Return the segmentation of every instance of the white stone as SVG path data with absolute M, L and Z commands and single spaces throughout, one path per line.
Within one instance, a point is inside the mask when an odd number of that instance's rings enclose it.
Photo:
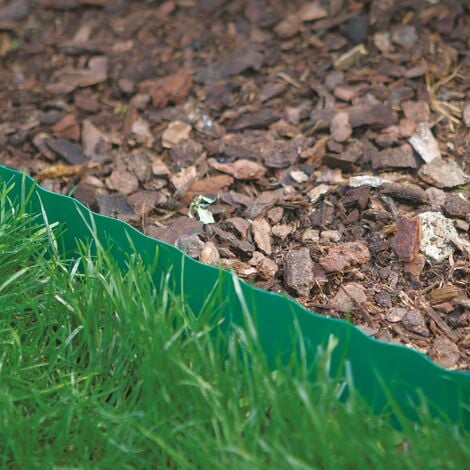
M 422 236 L 420 250 L 427 258 L 439 263 L 448 258 L 454 251 L 453 240 L 459 240 L 458 234 L 451 220 L 447 218 L 438 212 L 427 212 L 419 214 L 422 224 Z

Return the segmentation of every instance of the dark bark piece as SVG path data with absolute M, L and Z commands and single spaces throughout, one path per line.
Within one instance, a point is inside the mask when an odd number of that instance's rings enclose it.
M 265 108 L 258 111 L 243 114 L 239 117 L 227 128 L 231 131 L 238 131 L 246 129 L 261 129 L 265 128 L 270 124 L 280 119 L 280 115 L 276 110 L 269 108 Z
M 322 162 L 326 165 L 332 168 L 339 168 L 345 171 L 349 172 L 353 171 L 355 167 L 363 153 L 364 149 L 363 145 L 359 140 L 354 140 L 346 149 L 346 150 L 339 154 L 335 154 L 329 153 L 322 158 Z
M 465 218 L 470 215 L 470 201 L 466 200 L 463 195 L 456 194 L 452 194 L 447 196 L 445 204 L 444 209 L 447 215 L 451 217 Z
M 314 127 L 320 130 L 323 130 L 329 128 L 331 121 L 336 113 L 335 109 L 327 108 L 328 109 L 316 110 L 312 111 L 310 118 Z
M 381 306 L 385 308 L 391 308 L 392 306 L 392 299 L 390 293 L 384 290 L 377 292 L 374 297 L 375 301 Z
M 428 193 L 420 187 L 414 184 L 408 183 L 387 183 L 381 186 L 381 192 L 386 195 L 390 196 L 395 199 L 406 202 L 410 202 L 414 204 L 425 204 L 429 202 Z
M 298 250 L 290 250 L 286 255 L 284 262 L 284 277 L 287 287 L 293 290 L 300 296 L 307 296 L 313 286 L 314 277 L 313 274 L 313 263 L 311 258 L 309 249 L 305 247 Z
M 212 82 L 233 76 L 241 73 L 248 69 L 259 70 L 263 64 L 264 60 L 264 56 L 255 45 L 249 45 L 251 46 L 242 47 L 235 50 L 228 56 L 210 65 L 205 69 L 196 74 L 196 79 L 203 83 L 209 84 Z
M 230 227 L 231 227 L 237 231 L 240 235 L 242 239 L 247 239 L 249 230 L 250 228 L 250 224 L 247 220 L 240 217 L 234 217 L 226 220 L 225 223 Z
M 421 224 L 421 219 L 417 217 L 412 218 L 405 216 L 399 219 L 396 224 L 396 232 L 392 240 L 392 247 L 401 261 L 410 262 L 415 258 L 419 251 L 422 233 Z
M 228 108 L 233 106 L 236 102 L 236 97 L 235 92 L 238 88 L 232 83 L 225 83 L 218 85 L 213 86 L 209 87 L 205 101 L 205 103 L 210 109 L 218 111 L 226 107 Z
M 99 109 L 99 103 L 97 99 L 93 96 L 86 95 L 82 92 L 74 93 L 74 102 L 77 107 L 81 110 L 90 113 L 96 113 Z
M 368 31 L 368 25 L 369 19 L 367 13 L 360 12 L 360 13 L 353 17 L 348 20 L 344 26 L 344 32 L 346 36 L 351 42 L 353 44 L 357 44 L 363 42 L 367 39 Z
M 203 150 L 202 144 L 191 139 L 185 139 L 180 141 L 170 149 L 170 156 L 173 163 L 179 168 L 184 168 L 194 163 L 201 154 Z
M 396 119 L 392 111 L 391 103 L 385 103 L 387 104 L 365 105 L 358 105 L 347 109 L 349 116 L 349 123 L 353 128 L 368 125 L 382 127 L 387 127 L 394 123 Z
M 58 50 L 65 55 L 76 56 L 88 54 L 104 54 L 104 49 L 101 44 L 94 41 L 72 41 L 74 40 L 62 43 L 57 46 Z
M 228 242 L 232 247 L 247 254 L 251 253 L 255 251 L 255 246 L 251 243 L 245 240 L 240 240 L 233 234 L 229 232 L 225 231 L 220 228 L 216 226 L 211 226 L 212 230 L 218 237 L 224 241 Z
M 29 16 L 31 12 L 31 8 L 29 0 L 15 0 L 0 8 L 0 22 L 17 22 L 21 21 L 25 19 Z
M 392 106 L 396 106 L 400 104 L 402 101 L 410 99 L 414 97 L 415 92 L 412 87 L 405 86 L 401 86 L 403 87 L 398 87 L 394 89 L 390 92 L 390 97 L 392 104 Z
M 394 12 L 398 7 L 396 0 L 372 0 L 370 7 L 369 22 L 373 27 L 375 31 L 384 31 L 388 29 L 388 26 L 393 16 Z
M 414 169 L 418 168 L 418 164 L 411 147 L 407 144 L 403 144 L 402 146 L 383 150 L 377 153 L 372 153 L 371 157 L 372 159 L 372 169 L 377 170 L 392 168 L 410 168 Z
M 184 68 L 179 70 L 175 73 L 158 80 L 148 80 L 141 83 L 139 89 L 144 92 L 148 92 L 152 98 L 152 102 L 154 106 L 164 108 L 170 103 L 178 104 L 184 101 L 189 93 L 192 85 L 192 78 L 191 73 L 188 69 Z
M 394 43 L 406 49 L 411 49 L 416 43 L 418 39 L 415 26 L 408 24 L 397 24 L 392 27 L 391 32 L 391 38 Z
M 132 206 L 136 214 L 140 216 L 144 216 L 147 215 L 154 210 L 155 207 L 166 200 L 166 198 L 164 195 L 157 191 L 139 190 L 133 194 L 128 197 L 129 204 Z
M 265 215 L 267 211 L 273 207 L 282 197 L 283 190 L 278 190 L 274 191 L 270 191 L 264 192 L 254 200 L 252 204 L 251 203 L 246 212 L 246 217 L 250 219 L 254 219 L 261 216 Z
M 369 200 L 369 187 L 366 186 L 362 187 L 351 189 L 346 192 L 343 201 L 344 207 L 351 207 L 356 205 L 363 210 L 367 207 Z
M 82 150 L 81 146 L 66 139 L 60 138 L 57 139 L 51 138 L 46 139 L 46 144 L 50 150 L 51 150 L 61 157 L 69 163 L 75 165 L 85 163 L 87 159 Z
M 96 202 L 100 213 L 108 216 L 115 217 L 123 217 L 121 218 L 131 217 L 135 215 L 133 209 L 129 204 L 127 199 L 124 195 L 120 194 L 104 194 L 96 196 Z
M 287 89 L 287 85 L 284 83 L 280 83 L 267 83 L 260 91 L 258 96 L 261 102 L 264 102 L 270 99 L 283 93 Z
M 263 151 L 263 158 L 265 166 L 271 168 L 286 168 L 291 165 L 295 163 L 299 158 L 299 154 L 298 149 L 292 147 L 287 145 L 277 145 L 277 143 L 273 143 L 273 144 L 266 147 Z
M 197 8 L 204 14 L 212 14 L 222 7 L 228 1 L 226 0 L 198 0 L 197 4 Z
M 203 231 L 203 224 L 199 221 L 186 216 L 182 216 L 175 219 L 165 228 L 153 225 L 147 226 L 147 234 L 153 237 L 168 243 L 174 245 L 179 237 L 198 235 Z
M 430 333 L 426 325 L 423 314 L 417 309 L 412 309 L 407 312 L 403 317 L 401 321 L 404 328 L 413 333 L 415 333 L 421 336 L 428 337 Z
M 318 208 L 314 212 L 310 219 L 311 223 L 313 227 L 327 227 L 332 224 L 335 219 L 335 208 L 330 204 L 326 204 L 325 201 L 321 201 Z
M 96 203 L 97 189 L 96 187 L 86 183 L 79 183 L 76 187 L 73 193 L 73 197 L 89 207 L 90 209 L 95 210 L 99 210 Z

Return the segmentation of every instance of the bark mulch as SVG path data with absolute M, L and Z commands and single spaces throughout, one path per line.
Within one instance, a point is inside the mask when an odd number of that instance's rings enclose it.
M 97 211 L 126 220 L 147 234 L 172 243 L 204 262 L 234 269 L 240 276 L 265 289 L 286 292 L 311 309 L 328 316 L 348 319 L 379 340 L 403 343 L 424 352 L 444 367 L 470 369 L 470 247 L 469 238 L 470 210 L 470 10 L 466 1 L 396 0 L 319 1 L 255 0 L 170 0 L 164 1 L 92 0 L 15 0 L 0 3 L 0 162 L 29 172 L 47 189 L 72 195 Z

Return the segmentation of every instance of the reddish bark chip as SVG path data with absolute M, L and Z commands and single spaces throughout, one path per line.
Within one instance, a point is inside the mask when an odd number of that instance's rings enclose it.
M 401 261 L 409 262 L 413 261 L 418 253 L 422 236 L 421 221 L 419 217 L 412 218 L 407 216 L 403 216 L 396 222 L 396 233 L 392 240 L 392 247 Z
M 77 141 L 80 140 L 80 127 L 74 114 L 67 114 L 55 124 L 52 128 L 53 132 L 59 136 L 65 139 L 69 139 L 73 141 Z
M 370 253 L 366 245 L 360 242 L 347 242 L 330 248 L 327 255 L 320 258 L 319 262 L 323 269 L 328 272 L 341 272 L 347 269 L 353 265 L 366 263 L 370 258 Z
M 412 277 L 419 278 L 424 268 L 425 264 L 425 256 L 420 253 L 418 253 L 413 260 L 407 263 L 405 267 L 406 272 L 408 272 Z
M 229 174 L 237 179 L 241 180 L 245 180 L 258 179 L 263 176 L 266 172 L 266 168 L 255 162 L 249 160 L 243 159 L 238 160 L 232 163 L 219 163 L 214 159 L 209 162 L 210 166 L 222 172 Z
M 173 74 L 156 81 L 148 81 L 141 84 L 141 89 L 150 92 L 153 105 L 157 107 L 166 107 L 169 103 L 173 103 L 177 104 L 183 102 L 189 93 L 192 85 L 192 80 L 190 71 L 187 69 L 181 69 L 174 74 Z

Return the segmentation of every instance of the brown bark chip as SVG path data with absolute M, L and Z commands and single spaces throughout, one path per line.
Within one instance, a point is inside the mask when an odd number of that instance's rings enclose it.
M 141 91 L 145 90 L 149 92 L 154 106 L 159 107 L 165 107 L 169 102 L 177 104 L 183 102 L 189 93 L 192 85 L 192 80 L 190 71 L 187 69 L 181 69 L 173 74 L 157 81 L 153 84 L 148 82 L 141 84 Z
M 401 261 L 410 262 L 414 260 L 419 251 L 421 239 L 421 221 L 419 217 L 412 218 L 407 216 L 404 216 L 399 219 L 396 224 L 396 233 L 392 240 L 392 246 L 395 252 Z
M 456 366 L 460 358 L 459 350 L 456 344 L 448 338 L 444 336 L 441 336 L 435 339 L 429 352 L 430 357 L 443 367 L 452 368 Z
M 253 220 L 252 227 L 252 231 L 255 242 L 259 249 L 266 254 L 271 254 L 272 250 L 272 245 L 271 228 L 269 224 L 263 217 L 262 219 Z
M 284 262 L 284 276 L 286 285 L 295 291 L 299 296 L 308 296 L 309 292 L 313 285 L 314 276 L 313 273 L 313 265 L 309 249 L 304 247 L 297 250 L 291 249 L 286 255 Z
M 205 243 L 205 244 L 199 255 L 199 260 L 204 263 L 212 265 L 218 265 L 220 260 L 220 256 L 216 246 L 213 242 L 210 241 Z
M 449 285 L 440 288 L 434 289 L 430 294 L 429 298 L 431 305 L 435 305 L 443 303 L 453 299 L 459 296 L 459 289 L 453 285 Z
M 214 160 L 209 162 L 210 166 L 216 169 L 225 173 L 229 174 L 235 178 L 241 180 L 245 180 L 258 179 L 263 176 L 266 172 L 266 168 L 255 162 L 249 160 L 241 159 L 231 163 L 220 163 Z
M 363 264 L 369 261 L 370 257 L 370 252 L 366 245 L 360 242 L 347 242 L 334 247 L 330 248 L 327 255 L 320 258 L 319 262 L 323 269 L 328 272 L 342 272 L 354 265 Z
M 412 309 L 405 314 L 402 319 L 402 325 L 409 331 L 417 334 L 421 336 L 428 337 L 429 335 L 429 330 L 426 325 L 423 314 L 417 309 Z
M 470 201 L 465 198 L 463 194 L 453 194 L 448 196 L 447 196 L 444 208 L 445 211 L 448 216 L 453 217 L 465 218 L 470 215 Z
M 349 114 L 343 111 L 336 114 L 331 121 L 330 126 L 330 131 L 333 138 L 335 140 L 338 142 L 343 142 L 347 140 L 351 136 L 352 132 L 352 128 L 349 122 Z
M 336 309 L 343 312 L 350 312 L 360 307 L 363 303 L 367 301 L 367 298 L 364 287 L 357 283 L 348 283 L 350 284 L 345 284 L 340 287 L 332 302 L 332 306 Z

